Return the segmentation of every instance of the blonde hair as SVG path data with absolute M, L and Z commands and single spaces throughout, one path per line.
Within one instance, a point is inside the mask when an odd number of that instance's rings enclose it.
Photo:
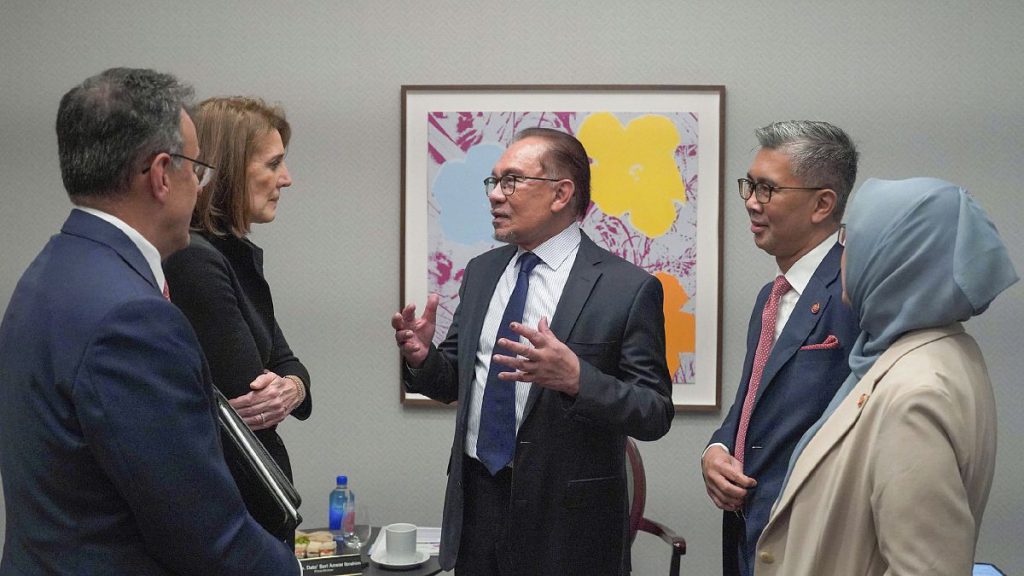
M 251 223 L 248 212 L 250 193 L 247 186 L 246 170 L 252 157 L 257 151 L 256 145 L 261 138 L 275 131 L 279 132 L 283 145 L 287 148 L 290 138 L 290 126 L 281 107 L 267 105 L 262 99 L 243 97 L 217 97 L 208 99 L 200 103 L 195 119 L 198 140 L 203 161 L 216 167 L 212 180 L 199 193 L 192 219 L 192 229 L 219 235 L 232 234 L 240 238 L 248 234 Z

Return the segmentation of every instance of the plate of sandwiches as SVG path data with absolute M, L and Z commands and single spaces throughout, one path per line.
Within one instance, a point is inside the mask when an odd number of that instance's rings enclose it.
M 333 534 L 328 531 L 320 531 L 308 533 L 298 530 L 295 531 L 295 557 L 301 559 L 314 558 L 337 555 L 338 547 Z

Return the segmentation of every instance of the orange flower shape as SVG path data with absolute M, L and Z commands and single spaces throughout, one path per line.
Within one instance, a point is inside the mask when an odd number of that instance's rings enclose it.
M 664 293 L 664 307 L 666 342 L 666 355 L 669 373 L 674 376 L 681 366 L 680 354 L 694 352 L 696 331 L 695 315 L 681 311 L 688 301 L 689 297 L 676 277 L 663 271 L 657 271 L 654 275 L 661 282 Z

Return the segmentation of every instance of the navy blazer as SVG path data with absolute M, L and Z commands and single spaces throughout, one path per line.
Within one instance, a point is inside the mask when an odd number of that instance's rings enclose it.
M 293 552 L 262 529 L 247 513 L 225 463 L 219 437 L 208 370 L 193 331 L 180 311 L 164 299 L 142 254 L 124 233 L 101 219 L 76 209 L 21 277 L 0 327 L 0 471 L 3 481 L 7 524 L 0 574 L 124 575 L 213 574 L 262 575 L 299 574 Z
M 724 512 L 723 529 L 723 562 L 725 575 L 750 574 L 753 569 L 738 565 L 738 554 L 744 554 L 750 567 L 757 540 L 767 521 L 772 506 L 779 494 L 791 454 L 799 438 L 820 416 L 849 373 L 848 354 L 860 331 L 854 313 L 841 300 L 842 288 L 839 276 L 842 247 L 836 243 L 828 253 L 809 281 L 771 352 L 762 376 L 748 428 L 744 457 L 744 473 L 757 481 L 757 486 L 749 490 L 744 509 L 745 522 L 731 512 Z M 747 392 L 754 357 L 761 331 L 761 316 L 772 286 L 770 281 L 760 291 L 749 321 L 745 362 L 735 401 L 721 426 L 712 436 L 710 443 L 722 443 L 733 452 L 741 409 Z M 832 349 L 800 350 L 805 346 L 823 343 L 831 334 L 839 340 L 839 347 Z
M 626 436 L 648 441 L 662 437 L 670 427 L 674 412 L 666 363 L 662 287 L 655 277 L 601 248 L 583 234 L 578 253 L 549 327 L 580 358 L 580 391 L 575 399 L 536 385 L 532 386 L 516 440 L 512 483 L 509 554 L 516 574 L 607 575 L 629 572 L 628 515 L 624 454 Z M 461 538 L 463 509 L 463 457 L 469 405 L 468 397 L 483 323 L 496 283 L 518 248 L 510 245 L 487 252 L 468 263 L 460 290 L 460 302 L 446 338 L 438 348 L 432 348 L 421 370 L 403 370 L 407 388 L 445 402 L 459 401 L 444 509 L 440 563 L 445 570 L 454 568 Z

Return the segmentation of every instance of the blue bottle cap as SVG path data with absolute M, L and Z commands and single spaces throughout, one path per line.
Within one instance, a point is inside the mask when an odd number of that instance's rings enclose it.
M 342 486 L 346 486 L 347 484 L 347 476 L 345 475 L 341 475 L 337 476 L 337 485 Z

